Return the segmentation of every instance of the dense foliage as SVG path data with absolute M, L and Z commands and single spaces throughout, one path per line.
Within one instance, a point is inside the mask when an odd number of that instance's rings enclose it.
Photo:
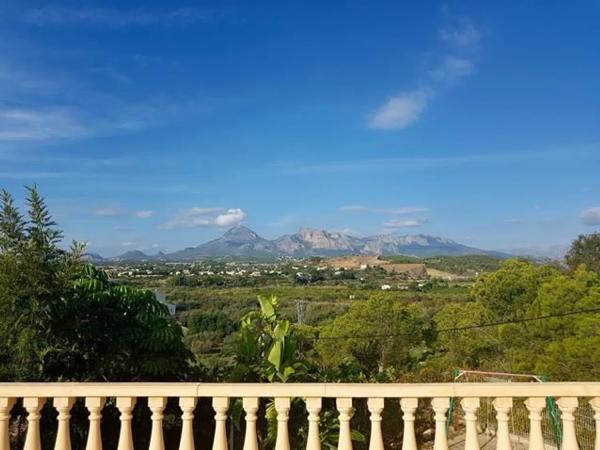
M 583 264 L 590 270 L 600 274 L 600 233 L 596 232 L 589 235 L 581 235 L 575 240 L 566 256 L 567 263 L 572 270 Z
M 74 244 L 70 250 L 60 249 L 62 233 L 58 230 L 37 190 L 34 186 L 28 190 L 28 206 L 27 219 L 21 215 L 8 192 L 2 191 L 0 211 L 0 342 L 0 378 L 7 380 L 128 380 L 149 379 L 179 379 L 187 375 L 189 353 L 182 341 L 182 329 L 177 323 L 169 320 L 166 306 L 157 301 L 153 292 L 117 285 L 109 281 L 105 273 L 80 261 L 83 246 Z

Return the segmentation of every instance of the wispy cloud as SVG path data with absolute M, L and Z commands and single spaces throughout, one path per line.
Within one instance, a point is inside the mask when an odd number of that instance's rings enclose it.
M 418 227 L 423 225 L 429 221 L 423 218 L 421 219 L 395 220 L 391 220 L 384 222 L 384 227 L 387 228 L 397 229 L 402 228 Z
M 133 214 L 138 218 L 143 219 L 147 219 L 153 217 L 154 212 L 152 211 L 154 210 L 139 210 L 141 211 L 137 211 Z
M 231 227 L 239 225 L 246 217 L 245 212 L 239 208 L 229 208 L 231 209 L 219 208 L 194 207 L 182 210 L 169 221 L 160 228 L 167 229 L 209 227 Z
M 507 218 L 503 220 L 504 223 L 511 224 L 520 224 L 524 221 L 522 219 L 518 218 Z
M 214 17 L 214 13 L 209 11 L 196 8 L 180 8 L 158 11 L 159 10 L 95 8 L 82 7 L 78 8 L 54 7 L 45 7 L 26 9 L 21 17 L 25 22 L 40 26 L 52 25 L 57 26 L 71 25 L 88 26 L 100 26 L 114 28 L 159 26 L 164 27 L 189 25 L 208 22 Z
M 469 59 L 457 57 L 452 55 L 446 55 L 443 60 L 440 66 L 430 72 L 430 76 L 437 81 L 442 81 L 448 83 L 453 83 L 464 77 L 470 75 L 474 69 L 474 64 Z
M 481 31 L 468 19 L 462 17 L 456 24 L 442 27 L 439 32 L 440 39 L 445 42 L 456 47 L 472 47 L 478 44 L 482 37 Z
M 221 98 L 217 99 L 203 95 L 183 97 L 172 95 L 158 94 L 141 97 L 122 93 L 117 95 L 115 90 L 91 86 L 79 72 L 67 73 L 52 66 L 46 67 L 20 61 L 18 56 L 8 55 L 0 64 L 0 144 L 21 143 L 40 144 L 99 136 L 129 133 L 175 121 L 191 114 L 200 114 L 212 110 L 217 106 L 229 100 Z M 0 54 L 8 47 L 0 40 Z
M 411 125 L 417 121 L 426 108 L 433 95 L 431 91 L 426 91 L 419 89 L 414 91 L 402 93 L 392 97 L 373 114 L 369 119 L 369 127 L 373 129 L 380 129 L 384 130 L 397 129 L 403 129 Z
M 137 243 L 133 241 L 126 241 L 121 243 L 121 245 L 125 247 L 131 247 L 137 245 Z
M 440 29 L 440 40 L 452 46 L 452 51 L 443 54 L 440 61 L 435 67 L 428 71 L 424 79 L 417 83 L 419 87 L 392 96 L 387 100 L 373 113 L 367 116 L 368 125 L 371 129 L 384 130 L 401 130 L 411 126 L 419 119 L 436 96 L 437 92 L 470 75 L 474 71 L 475 66 L 471 59 L 465 53 L 479 43 L 481 34 L 470 21 L 462 20 L 458 25 Z
M 422 212 L 427 212 L 429 208 L 419 207 L 410 207 L 388 208 L 375 208 L 362 205 L 347 205 L 339 208 L 339 211 L 344 212 L 367 213 L 379 213 L 393 215 L 401 215 L 417 213 Z
M 121 207 L 117 205 L 108 205 L 106 206 L 100 207 L 94 210 L 94 214 L 97 216 L 102 217 L 112 217 L 120 215 L 122 212 Z
M 0 141 L 30 141 L 81 137 L 86 135 L 90 132 L 73 111 L 67 108 L 40 108 L 36 109 L 26 108 L 0 108 Z
M 67 173 L 63 172 L 36 171 L 35 171 L 13 171 L 9 172 L 0 172 L 0 179 L 28 180 L 37 180 L 43 178 L 51 178 L 62 177 L 68 175 Z
M 93 211 L 95 216 L 102 217 L 114 217 L 118 216 L 127 217 L 133 217 L 141 219 L 151 219 L 154 215 L 154 210 L 141 210 L 133 211 L 125 209 L 120 205 L 116 204 L 102 206 L 97 208 Z M 114 229 L 117 230 L 128 230 L 128 228 L 120 226 L 115 226 Z
M 591 207 L 583 211 L 580 215 L 580 217 L 584 225 L 592 226 L 596 226 L 600 225 L 600 206 L 594 206 L 596 207 Z
M 39 142 L 78 139 L 89 137 L 134 132 L 173 121 L 189 113 L 206 111 L 211 107 L 199 100 L 184 100 L 157 98 L 138 101 L 126 102 L 105 96 L 99 95 L 93 112 L 78 106 L 41 106 L 32 105 L 15 108 L 0 107 L 0 142 L 21 142 L 26 141 Z
M 367 158 L 363 159 L 327 161 L 316 163 L 308 163 L 298 160 L 278 162 L 271 165 L 272 170 L 278 170 L 285 174 L 305 175 L 343 173 L 351 174 L 360 173 L 369 173 L 391 171 L 406 171 L 425 170 L 455 167 L 483 167 L 492 165 L 498 167 L 526 161 L 563 161 L 567 163 L 572 162 L 575 156 L 596 162 L 600 148 L 600 143 L 595 142 L 577 148 L 569 147 L 562 147 L 541 150 L 525 149 L 521 151 L 485 151 L 475 154 L 467 154 L 446 156 L 383 158 Z

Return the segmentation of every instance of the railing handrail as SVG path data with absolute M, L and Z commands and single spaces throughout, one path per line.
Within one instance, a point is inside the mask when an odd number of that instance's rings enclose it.
M 62 382 L 48 383 L 26 382 L 0 382 L 0 397 L 88 397 L 92 396 L 109 397 L 256 397 L 297 397 L 350 398 L 377 398 L 490 397 L 600 397 L 600 382 L 557 382 L 543 383 L 521 382 L 467 383 L 231 383 L 149 382 L 114 383 L 106 382 Z

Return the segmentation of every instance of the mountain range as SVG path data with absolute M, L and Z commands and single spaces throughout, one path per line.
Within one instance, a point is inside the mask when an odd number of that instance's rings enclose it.
M 440 255 L 462 255 L 471 254 L 501 256 L 508 256 L 498 252 L 483 250 L 463 245 L 452 240 L 428 235 L 405 235 L 383 234 L 366 237 L 356 237 L 345 233 L 306 228 L 301 228 L 297 233 L 284 235 L 273 240 L 264 239 L 255 232 L 244 226 L 237 226 L 230 229 L 217 239 L 192 247 L 166 254 L 161 252 L 154 255 L 148 255 L 138 250 L 130 251 L 118 256 L 106 259 L 96 254 L 87 254 L 87 258 L 93 261 L 106 262 L 157 260 L 166 261 L 188 261 L 196 259 L 231 256 L 246 257 L 279 257 L 338 256 L 354 254 L 377 255 L 407 255 L 421 257 Z

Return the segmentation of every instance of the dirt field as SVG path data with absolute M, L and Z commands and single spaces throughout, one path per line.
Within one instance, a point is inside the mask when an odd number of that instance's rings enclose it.
M 345 257 L 339 257 L 327 258 L 322 262 L 329 267 L 337 267 L 347 269 L 363 269 L 369 267 L 381 267 L 388 272 L 393 273 L 407 273 L 413 278 L 426 278 L 428 273 L 425 264 L 411 263 L 401 264 L 379 259 L 375 256 L 347 256 Z

